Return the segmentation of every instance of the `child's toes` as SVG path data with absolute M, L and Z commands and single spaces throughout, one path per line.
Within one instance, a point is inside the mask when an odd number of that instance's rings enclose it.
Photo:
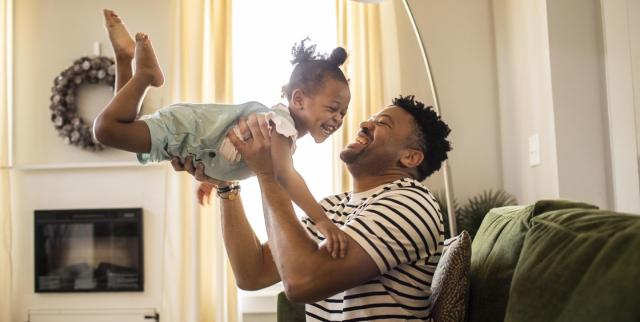
M 141 42 L 145 40 L 145 36 L 147 35 L 143 34 L 145 33 L 139 32 L 137 33 L 136 33 L 135 37 L 136 41 L 137 41 Z

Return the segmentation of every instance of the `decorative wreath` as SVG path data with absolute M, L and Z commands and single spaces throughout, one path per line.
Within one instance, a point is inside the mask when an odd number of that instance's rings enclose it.
M 110 86 L 113 90 L 115 79 L 115 66 L 112 58 L 101 56 L 97 56 L 89 57 L 85 56 L 75 60 L 73 64 L 60 73 L 54 80 L 54 84 L 50 100 L 51 120 L 59 135 L 64 138 L 67 144 L 78 146 L 86 150 L 94 151 L 101 150 L 105 147 L 94 139 L 90 121 L 88 126 L 78 113 L 76 102 L 76 96 L 78 88 L 85 84 L 102 84 Z

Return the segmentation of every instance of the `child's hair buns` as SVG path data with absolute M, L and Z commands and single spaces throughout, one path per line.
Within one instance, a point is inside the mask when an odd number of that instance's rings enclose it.
M 348 55 L 345 49 L 341 47 L 335 47 L 327 59 L 326 54 L 317 53 L 315 44 L 309 45 L 307 47 L 307 42 L 311 40 L 307 37 L 299 43 L 294 44 L 291 51 L 292 57 L 291 64 L 294 65 L 301 63 L 306 62 L 317 60 L 324 60 L 330 63 L 339 67 L 345 62 Z
M 335 66 L 339 66 L 343 65 L 347 58 L 347 53 L 345 49 L 341 47 L 336 47 L 331 53 L 327 59 L 330 63 L 337 65 Z

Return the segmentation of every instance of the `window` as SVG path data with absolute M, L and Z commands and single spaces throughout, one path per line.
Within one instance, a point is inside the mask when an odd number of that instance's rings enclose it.
M 233 15 L 233 57 L 234 99 L 236 104 L 248 101 L 258 101 L 268 106 L 281 102 L 286 104 L 286 100 L 280 98 L 282 86 L 287 83 L 292 67 L 290 63 L 291 57 L 291 46 L 308 36 L 321 52 L 329 53 L 337 44 L 336 36 L 335 3 L 331 1 L 309 0 L 277 0 L 273 1 L 233 0 Z M 332 152 L 331 139 L 326 140 L 323 144 L 316 144 L 309 135 L 297 141 L 297 150 L 294 156 L 294 166 L 303 177 L 316 199 L 322 198 L 332 193 Z M 267 237 L 263 217 L 260 191 L 256 179 L 252 178 L 242 182 L 244 206 L 247 216 L 260 241 L 266 241 Z M 302 216 L 302 211 L 296 207 L 297 214 Z

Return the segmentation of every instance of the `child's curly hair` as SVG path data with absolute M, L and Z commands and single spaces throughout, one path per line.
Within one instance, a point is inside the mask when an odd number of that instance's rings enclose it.
M 311 40 L 307 37 L 299 43 L 294 44 L 291 51 L 293 58 L 291 62 L 294 67 L 288 83 L 282 87 L 282 95 L 291 101 L 293 89 L 300 88 L 307 95 L 314 95 L 317 90 L 321 89 L 326 78 L 328 77 L 349 84 L 346 78 L 340 67 L 346 61 L 347 53 L 345 49 L 341 47 L 335 48 L 327 58 L 327 56 L 316 52 L 316 45 L 311 45 L 307 46 L 306 42 Z
M 451 131 L 449 127 L 437 114 L 431 106 L 426 106 L 421 102 L 415 100 L 413 95 L 405 96 L 400 95 L 392 100 L 392 104 L 402 108 L 413 116 L 415 123 L 414 125 L 415 129 L 414 134 L 411 139 L 415 145 L 423 151 L 424 159 L 418 167 L 418 180 L 422 181 L 436 171 L 440 169 L 443 161 L 447 159 L 447 153 L 452 149 L 451 144 L 446 138 Z

